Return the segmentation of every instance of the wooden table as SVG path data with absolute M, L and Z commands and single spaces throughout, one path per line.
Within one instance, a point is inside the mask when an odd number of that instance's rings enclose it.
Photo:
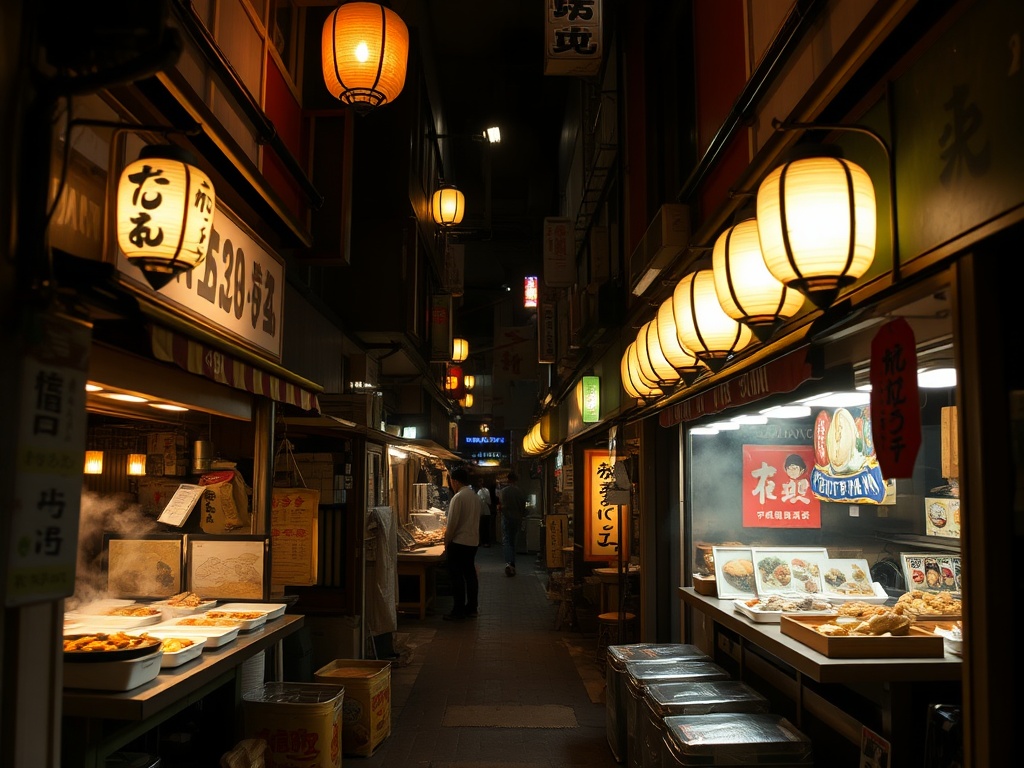
M 62 765 L 102 768 L 109 756 L 189 705 L 225 686 L 233 684 L 236 711 L 223 713 L 225 728 L 234 729 L 240 699 L 241 665 L 264 650 L 275 648 L 280 657 L 282 640 L 303 627 L 303 616 L 286 614 L 250 632 L 239 633 L 236 639 L 222 647 L 204 649 L 199 658 L 174 668 L 163 669 L 154 680 L 129 691 L 109 691 L 65 689 L 62 696 L 63 730 Z
M 434 568 L 445 561 L 444 544 L 439 544 L 410 551 L 402 551 L 398 553 L 397 574 L 400 580 L 402 576 L 416 578 L 418 600 L 412 601 L 399 599 L 397 609 L 402 612 L 415 612 L 421 620 L 425 618 L 428 607 L 433 601 L 436 595 L 436 583 Z
M 617 567 L 602 567 L 593 569 L 593 573 L 600 581 L 600 613 L 619 610 L 620 595 L 619 590 L 619 573 Z M 623 570 L 623 578 L 638 578 L 640 573 L 640 565 L 628 565 Z M 635 590 L 631 590 L 635 595 Z

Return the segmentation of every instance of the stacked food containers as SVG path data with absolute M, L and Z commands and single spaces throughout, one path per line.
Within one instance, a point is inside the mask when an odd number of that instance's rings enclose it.
M 675 715 L 704 715 L 714 713 L 766 713 L 770 710 L 769 700 L 743 682 L 731 680 L 704 682 L 668 682 L 649 685 L 645 691 L 643 712 L 638 713 L 639 718 L 637 741 L 642 768 L 663 768 L 662 754 L 665 737 L 665 718 Z
M 626 699 L 626 741 L 627 764 L 632 768 L 641 768 L 642 756 L 638 736 L 645 694 L 648 687 L 653 684 L 675 682 L 700 682 L 728 680 L 730 675 L 723 668 L 708 660 L 696 660 L 683 658 L 666 661 L 632 661 L 625 664 L 628 695 Z
M 743 766 L 769 765 L 773 768 L 795 768 L 813 765 L 811 742 L 785 718 L 776 714 L 753 713 L 712 713 L 696 715 L 673 715 L 664 719 L 665 734 L 661 765 L 667 768 L 690 768 L 694 766 L 714 766 L 718 768 L 736 768 Z
M 700 660 L 709 660 L 708 656 L 695 646 L 688 644 L 662 644 L 638 643 L 625 645 L 615 645 L 607 647 L 606 680 L 606 721 L 607 741 L 615 759 L 620 763 L 625 762 L 627 757 L 626 702 L 628 695 L 626 683 L 625 663 L 632 661 L 669 661 L 681 659 Z

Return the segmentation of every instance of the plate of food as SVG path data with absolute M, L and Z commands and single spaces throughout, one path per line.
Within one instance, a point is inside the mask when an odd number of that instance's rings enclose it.
M 254 612 L 265 613 L 268 621 L 278 618 L 284 614 L 287 607 L 286 603 L 237 603 L 227 603 L 219 606 L 218 610 L 228 612 Z
M 78 634 L 65 635 L 63 639 L 63 659 L 67 662 L 100 662 L 121 661 L 139 658 L 155 651 L 161 640 L 146 634 L 137 635 L 120 632 L 86 632 Z
M 165 600 L 155 601 L 149 604 L 160 611 L 165 618 L 192 615 L 206 611 L 216 606 L 217 600 L 204 598 L 193 592 L 183 592 Z
M 112 607 L 104 603 L 95 603 L 65 614 L 65 620 L 79 621 L 84 624 L 99 625 L 111 629 L 122 628 L 136 628 L 157 623 L 163 618 L 160 610 L 151 606 L 134 603 Z
M 760 623 L 779 622 L 782 615 L 787 614 L 821 616 L 836 616 L 837 610 L 831 603 L 821 599 L 805 595 L 784 596 L 780 595 L 772 595 L 766 598 L 754 598 L 746 600 L 736 599 L 734 603 L 736 609 L 755 622 Z
M 756 596 L 754 573 L 754 567 L 749 547 L 739 547 L 715 546 L 713 552 L 718 598 L 750 598 Z
M 148 633 L 161 639 L 179 637 L 203 639 L 205 643 L 203 650 L 207 650 L 223 646 L 235 640 L 238 636 L 240 628 L 238 624 L 234 622 L 219 625 L 211 623 L 203 625 L 182 625 L 175 623 L 181 619 L 160 624 L 147 629 Z

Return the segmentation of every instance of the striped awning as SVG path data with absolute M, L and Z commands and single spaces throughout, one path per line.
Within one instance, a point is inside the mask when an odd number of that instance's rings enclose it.
M 267 367 L 277 369 L 271 372 L 223 351 L 156 324 L 150 324 L 150 333 L 153 352 L 157 359 L 174 363 L 185 370 L 223 384 L 277 401 L 295 406 L 305 411 L 321 412 L 317 396 L 313 390 L 317 385 L 268 362 Z

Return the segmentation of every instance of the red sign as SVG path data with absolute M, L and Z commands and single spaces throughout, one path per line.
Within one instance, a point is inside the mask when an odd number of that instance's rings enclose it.
M 813 368 L 807 358 L 808 347 L 804 346 L 756 368 L 748 370 L 668 408 L 659 414 L 659 424 L 663 427 L 671 427 L 683 421 L 688 421 L 719 412 L 732 407 L 752 403 L 774 394 L 790 392 L 806 381 L 814 377 Z
M 890 479 L 912 477 L 914 464 L 921 444 L 920 406 L 917 379 L 916 343 L 912 329 L 905 319 L 899 318 L 880 328 L 871 343 L 870 381 L 872 386 L 870 410 L 873 440 L 876 454 L 883 476 Z
M 744 527 L 777 528 L 821 528 L 820 502 L 811 490 L 810 470 L 814 465 L 814 446 L 743 445 L 743 491 L 742 514 Z

